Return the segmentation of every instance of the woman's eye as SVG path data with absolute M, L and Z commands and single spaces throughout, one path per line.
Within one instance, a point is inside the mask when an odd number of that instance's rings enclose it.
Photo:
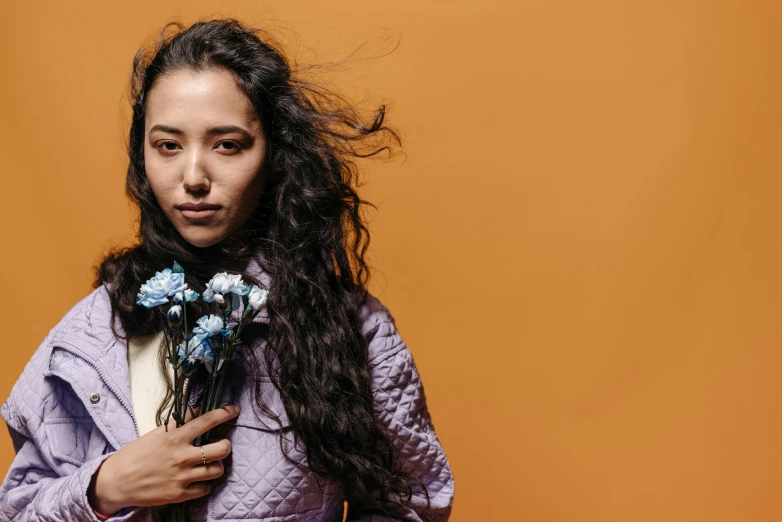
M 156 149 L 157 148 L 164 151 L 171 152 L 175 150 L 177 146 L 178 145 L 174 142 L 170 141 L 165 141 L 167 142 L 161 142 L 156 145 Z
M 239 143 L 232 141 L 225 141 L 218 143 L 219 147 L 221 145 L 227 147 L 222 149 L 223 150 L 230 151 L 232 155 L 238 153 L 242 149 Z

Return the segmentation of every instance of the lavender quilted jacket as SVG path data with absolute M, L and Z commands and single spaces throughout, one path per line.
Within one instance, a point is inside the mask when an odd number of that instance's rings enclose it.
M 0 488 L 0 520 L 4 522 L 97 521 L 85 496 L 91 477 L 102 461 L 138 436 L 130 400 L 126 346 L 110 329 L 110 305 L 105 287 L 100 287 L 76 304 L 42 341 L 0 409 L 0 414 L 7 424 L 17 454 Z M 237 399 L 241 412 L 227 432 L 233 448 L 230 464 L 212 492 L 194 507 L 191 518 L 198 521 L 341 522 L 344 497 L 335 483 L 318 484 L 313 474 L 284 460 L 273 421 L 258 416 L 250 403 L 252 386 L 245 386 Z M 450 514 L 454 488 L 450 467 L 430 420 L 421 383 L 411 353 L 405 345 L 387 308 L 371 294 L 362 311 L 363 329 L 368 339 L 376 416 L 394 440 L 404 466 L 426 483 L 432 501 L 428 509 L 422 497 L 417 496 L 405 519 L 413 521 L 446 521 Z M 110 518 L 110 522 L 153 520 L 151 507 L 127 507 Z M 288 423 L 279 395 L 269 381 L 263 381 L 266 403 Z M 377 514 L 364 514 L 358 519 L 364 522 L 384 522 L 390 519 Z M 289 445 L 292 458 L 306 462 L 303 448 Z M 263 349 L 263 340 L 247 341 L 255 349 Z M 257 321 L 268 321 L 268 317 L 259 315 Z

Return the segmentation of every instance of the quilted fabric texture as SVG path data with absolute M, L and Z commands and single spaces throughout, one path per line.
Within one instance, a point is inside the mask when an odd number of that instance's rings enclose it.
M 128 384 L 127 347 L 110 329 L 110 305 L 105 287 L 100 287 L 76 304 L 49 333 L 34 353 L 0 409 L 11 435 L 16 456 L 0 488 L 0 520 L 11 522 L 98 522 L 88 503 L 86 493 L 92 475 L 103 460 L 137 437 Z M 194 506 L 190 516 L 196 521 L 341 522 L 344 498 L 337 484 L 320 481 L 304 466 L 298 466 L 285 459 L 275 429 L 279 425 L 253 408 L 251 386 L 242 387 L 236 400 L 242 409 L 227 435 L 232 444 L 232 454 L 226 461 L 226 473 L 210 495 Z M 425 483 L 431 499 L 428 509 L 423 495 L 416 496 L 404 519 L 415 522 L 448 520 L 454 493 L 453 476 L 428 414 L 423 388 L 411 354 L 402 339 L 387 308 L 375 296 L 370 296 L 362 311 L 363 330 L 369 341 L 370 364 L 377 420 L 396 443 L 402 465 Z M 113 522 L 152 522 L 150 507 L 127 507 L 109 519 Z M 263 381 L 264 402 L 278 415 L 284 428 L 288 421 L 278 393 L 270 382 Z M 284 440 L 289 456 L 300 462 L 306 462 L 304 447 L 294 447 L 289 429 Z M 387 522 L 388 518 L 367 513 L 358 519 L 363 522 Z M 252 349 L 263 349 L 263 341 L 249 342 Z M 197 404 L 199 394 L 196 390 L 190 402 Z M 269 321 L 261 314 L 256 321 Z

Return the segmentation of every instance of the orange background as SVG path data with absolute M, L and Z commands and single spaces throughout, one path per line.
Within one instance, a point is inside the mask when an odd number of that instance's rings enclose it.
M 104 2 L 4 2 L 0 19 L 0 133 L 3 253 L 0 269 L 4 339 L 0 394 L 4 398 L 43 336 L 75 302 L 89 291 L 91 268 L 105 249 L 131 239 L 131 215 L 123 194 L 127 80 L 134 51 L 166 21 L 224 14 L 274 26 L 293 54 L 306 62 L 339 59 L 365 41 L 364 57 L 400 46 L 385 58 L 355 61 L 329 79 L 351 94 L 394 103 L 388 119 L 405 135 L 406 160 L 368 163 L 366 196 L 380 207 L 372 216 L 372 262 L 379 270 L 372 288 L 390 308 L 422 374 L 433 419 L 456 476 L 455 521 L 782 521 L 782 329 L 778 316 L 782 302 L 782 176 L 782 3 L 758 0 L 676 1 L 564 0 L 366 2 L 360 0 L 240 2 L 138 0 L 117 5 Z M 13 460 L 10 440 L 1 430 L 0 470 Z

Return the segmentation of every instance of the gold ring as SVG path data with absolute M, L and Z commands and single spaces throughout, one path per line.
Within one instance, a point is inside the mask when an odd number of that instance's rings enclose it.
M 205 465 L 206 463 L 206 457 L 204 453 L 203 448 L 199 446 L 199 449 L 201 453 L 202 463 L 203 464 Z

